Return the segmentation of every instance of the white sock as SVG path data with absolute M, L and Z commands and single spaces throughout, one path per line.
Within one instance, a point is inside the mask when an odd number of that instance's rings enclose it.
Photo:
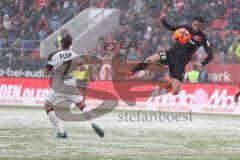
M 56 116 L 55 111 L 50 111 L 48 114 L 48 116 L 51 122 L 55 127 L 58 131 L 59 133 L 63 133 L 64 131 L 64 129 L 62 121 Z
M 85 106 L 82 110 L 83 113 L 86 118 L 92 123 L 93 123 L 93 118 L 92 120 L 93 116 L 91 112 L 91 107 L 87 106 Z

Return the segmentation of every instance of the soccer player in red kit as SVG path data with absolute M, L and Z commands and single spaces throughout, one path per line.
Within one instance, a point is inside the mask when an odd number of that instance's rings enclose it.
M 172 88 L 172 90 L 173 94 L 177 94 L 180 92 L 181 86 L 183 82 L 185 71 L 185 67 L 189 62 L 191 60 L 192 56 L 197 50 L 200 46 L 203 46 L 208 56 L 201 64 L 204 66 L 210 62 L 213 58 L 213 53 L 209 43 L 207 39 L 207 35 L 202 32 L 203 28 L 204 22 L 203 18 L 199 17 L 195 17 L 193 20 L 191 25 L 181 25 L 177 26 L 169 24 L 166 20 L 166 14 L 162 14 L 160 17 L 164 27 L 169 30 L 174 31 L 179 30 L 177 29 L 183 28 L 187 30 L 190 34 L 190 39 L 187 43 L 183 44 L 181 44 L 177 42 L 166 51 L 161 53 L 156 53 L 146 59 L 131 70 L 120 69 L 119 72 L 120 74 L 130 76 L 141 70 L 144 70 L 149 64 L 154 63 L 159 63 L 163 65 L 167 65 L 169 69 L 170 75 L 170 79 L 168 82 L 167 88 Z M 168 92 L 166 89 L 166 93 Z

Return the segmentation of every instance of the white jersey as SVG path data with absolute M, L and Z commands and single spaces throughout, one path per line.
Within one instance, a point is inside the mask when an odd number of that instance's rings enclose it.
M 64 63 L 64 62 L 73 60 L 74 58 L 78 57 L 80 58 L 78 54 L 70 50 L 61 50 L 59 51 L 58 51 L 49 55 L 48 60 L 48 64 L 52 65 L 54 70 L 59 67 L 61 67 Z
M 52 66 L 53 67 L 52 71 L 55 72 L 53 73 L 59 77 L 59 79 L 64 80 L 64 83 L 68 85 L 75 85 L 75 81 L 72 75 L 73 71 L 76 69 L 76 65 L 80 63 L 81 61 L 81 60 L 80 56 L 76 53 L 70 50 L 60 50 L 49 55 L 48 60 L 48 64 Z
M 82 101 L 83 97 L 80 93 L 78 88 L 73 86 L 77 86 L 76 81 L 72 75 L 72 73 L 76 68 L 77 65 L 82 61 L 79 55 L 74 52 L 70 50 L 61 50 L 56 52 L 49 55 L 48 60 L 48 65 L 52 66 L 53 75 L 54 77 L 53 79 L 54 83 L 52 83 L 52 88 L 48 94 L 47 95 L 46 100 L 50 103 L 54 105 L 55 105 L 60 102 L 65 100 L 70 101 L 74 103 L 78 103 Z M 69 86 L 72 86 L 72 87 L 69 88 Z

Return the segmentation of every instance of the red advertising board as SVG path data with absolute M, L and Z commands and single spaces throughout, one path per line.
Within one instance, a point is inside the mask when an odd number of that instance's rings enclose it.
M 96 96 L 98 93 L 98 91 L 104 91 L 109 93 L 115 96 L 119 102 L 118 109 L 124 109 L 159 110 L 166 111 L 185 112 L 191 110 L 198 113 L 219 113 L 240 114 L 240 108 L 239 104 L 235 104 L 233 99 L 237 86 L 223 85 L 214 85 L 192 84 L 187 84 L 183 85 L 182 89 L 179 95 L 165 94 L 167 95 L 160 95 L 161 89 L 159 89 L 159 84 L 155 82 L 154 83 L 132 82 L 121 81 L 117 82 L 107 81 L 95 81 L 90 84 L 90 88 L 96 90 Z M 49 90 L 48 79 L 15 78 L 0 78 L 0 105 L 18 105 L 39 106 L 43 106 L 45 97 Z M 112 100 L 107 96 L 102 99 L 92 97 L 87 100 L 89 104 L 93 105 L 98 103 L 102 100 Z M 125 103 L 124 100 L 132 101 L 136 100 L 136 104 L 134 106 L 130 106 Z M 138 97 L 138 92 L 144 92 L 144 97 Z
M 47 94 L 49 90 L 48 83 L 48 79 L 42 79 L 22 78 L 0 78 L 0 104 L 3 105 L 21 105 L 38 106 L 42 106 L 44 102 L 46 95 Z
M 240 64 L 225 64 L 211 63 L 207 65 L 206 64 L 205 68 L 208 73 L 210 83 L 215 84 L 240 84 L 240 72 L 237 70 L 240 68 Z M 44 74 L 45 61 L 31 61 L 31 65 L 30 65 L 26 68 L 27 67 L 22 64 L 28 63 L 26 60 L 24 61 L 20 61 L 22 62 L 18 63 L 23 65 L 4 68 L 0 68 L 0 77 L 23 78 L 47 78 Z M 94 64 L 89 64 L 93 70 L 91 70 L 91 73 L 95 79 L 96 76 L 98 80 L 111 80 L 112 76 L 112 67 L 111 60 L 103 59 L 102 60 L 102 65 L 100 64 L 92 63 Z M 156 65 L 152 65 L 144 71 L 141 72 L 143 79 L 147 79 L 149 80 L 154 78 L 158 73 L 159 75 L 161 68 Z M 137 64 L 131 63 L 126 63 L 120 59 L 121 60 L 116 60 L 113 66 L 117 64 L 118 65 L 122 68 L 122 67 L 131 68 Z M 186 72 L 187 72 L 192 70 L 192 64 L 188 64 L 186 68 Z M 40 63 L 40 66 L 36 67 L 30 67 L 35 65 L 35 63 Z M 3 59 L 6 60 L 8 59 Z

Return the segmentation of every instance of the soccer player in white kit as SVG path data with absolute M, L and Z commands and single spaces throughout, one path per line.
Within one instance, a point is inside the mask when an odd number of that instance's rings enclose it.
M 50 120 L 53 125 L 57 130 L 57 138 L 67 138 L 67 134 L 65 130 L 64 129 L 62 121 L 56 116 L 55 111 L 55 106 L 60 102 L 65 100 L 66 101 L 70 101 L 76 105 L 77 106 L 82 110 L 83 114 L 91 123 L 92 127 L 99 137 L 103 137 L 104 135 L 104 131 L 94 123 L 92 118 L 93 116 L 91 112 L 91 108 L 90 107 L 85 105 L 84 96 L 79 93 L 78 95 L 69 93 L 62 93 L 55 90 L 51 87 L 50 91 L 47 96 L 46 99 L 45 105 L 45 109 Z M 62 49 L 49 55 L 48 60 L 47 66 L 45 70 L 46 75 L 48 75 L 50 79 L 52 78 L 53 74 L 57 75 L 57 80 L 59 80 L 59 82 L 64 81 L 65 84 L 65 80 L 71 80 L 76 81 L 71 73 L 74 69 L 75 67 L 71 64 L 76 64 L 77 67 L 81 66 L 83 61 L 81 59 L 79 55 L 69 49 L 72 43 L 72 37 L 69 35 L 63 37 L 61 41 Z M 59 88 L 61 89 L 61 85 Z

